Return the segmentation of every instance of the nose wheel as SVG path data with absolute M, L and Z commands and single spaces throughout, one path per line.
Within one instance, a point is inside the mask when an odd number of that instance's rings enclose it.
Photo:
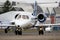
M 22 31 L 15 30 L 15 34 L 18 35 L 22 35 Z
M 22 28 L 20 27 L 16 27 L 15 34 L 18 35 L 22 35 Z
M 5 33 L 8 33 L 8 31 L 9 30 L 5 29 Z

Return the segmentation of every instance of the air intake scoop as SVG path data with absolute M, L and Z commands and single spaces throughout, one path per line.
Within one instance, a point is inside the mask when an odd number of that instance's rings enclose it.
M 38 21 L 42 23 L 46 21 L 46 19 L 45 15 L 41 14 L 39 14 L 38 17 Z

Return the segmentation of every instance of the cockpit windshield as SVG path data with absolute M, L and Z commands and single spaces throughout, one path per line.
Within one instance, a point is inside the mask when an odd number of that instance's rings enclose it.
M 19 15 L 15 18 L 17 19 L 21 19 L 19 18 L 25 19 L 29 19 L 29 16 L 25 15 Z
M 28 19 L 30 18 L 26 15 L 22 15 L 22 19 Z

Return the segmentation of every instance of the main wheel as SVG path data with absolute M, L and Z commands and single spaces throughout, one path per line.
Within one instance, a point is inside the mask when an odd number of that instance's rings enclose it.
M 41 26 L 38 31 L 39 31 L 39 35 L 43 35 L 44 34 L 43 27 Z
M 43 29 L 41 32 L 42 36 L 44 33 Z
M 44 34 L 43 30 L 40 30 L 39 33 L 39 35 L 43 34 L 42 35 Z
M 8 33 L 8 31 L 9 30 L 5 29 L 5 33 Z

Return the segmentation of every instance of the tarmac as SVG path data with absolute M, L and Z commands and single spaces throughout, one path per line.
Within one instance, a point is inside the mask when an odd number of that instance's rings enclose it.
M 44 32 L 44 35 L 38 35 L 38 31 L 37 30 L 33 31 L 32 30 L 28 32 L 27 31 L 23 31 L 22 35 L 15 35 L 14 32 L 8 32 L 7 34 L 3 32 L 0 32 L 0 40 L 60 40 L 60 31 L 56 31 L 48 32 Z

